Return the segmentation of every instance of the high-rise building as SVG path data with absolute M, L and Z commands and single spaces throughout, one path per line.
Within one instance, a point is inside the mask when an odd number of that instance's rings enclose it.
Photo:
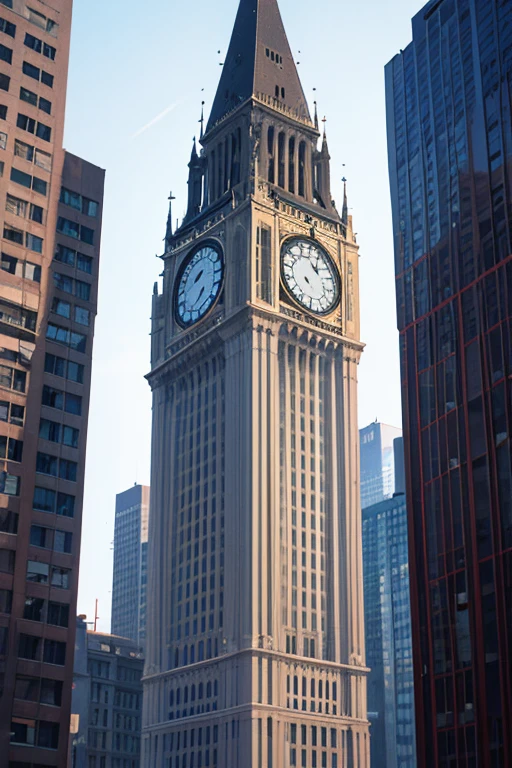
M 410 605 L 408 539 L 407 532 L 407 512 L 404 492 L 397 491 L 393 497 L 363 509 L 363 562 L 365 609 L 366 658 L 370 673 L 368 679 L 368 712 L 372 735 L 371 768 L 416 768 L 416 757 L 411 620 Z M 403 438 L 396 438 L 394 442 L 395 454 L 395 471 L 398 479 L 403 470 Z
M 413 41 L 388 64 L 386 74 L 390 172 L 393 210 L 398 318 L 401 348 L 403 405 L 409 526 L 418 759 L 419 767 L 462 765 L 484 767 L 512 765 L 512 471 L 511 467 L 512 287 L 512 87 L 512 1 L 445 0 L 428 3 L 413 19 Z
M 376 422 L 360 430 L 360 467 L 361 505 L 363 509 L 393 496 L 395 489 L 395 473 L 394 440 L 402 435 L 402 430 L 398 428 L 377 422 Z
M 70 768 L 139 768 L 142 703 L 142 676 L 144 663 L 142 649 L 128 639 L 98 632 L 88 631 L 86 621 L 80 616 L 77 621 L 72 710 L 76 724 L 76 732 L 72 734 L 70 749 Z
M 68 748 L 85 454 L 93 335 L 96 308 L 104 171 L 62 150 L 72 0 L 55 0 L 50 5 L 20 0 L 4 0 L 0 5 L 0 204 L 2 210 L 0 292 L 0 620 L 0 751 L 7 766 L 65 766 Z
M 341 216 L 332 199 L 329 179 L 330 161 L 326 135 L 318 150 L 318 120 L 310 116 L 276 0 L 241 0 L 228 52 L 199 155 L 194 144 L 189 165 L 189 208 L 179 230 L 167 231 L 162 292 L 155 288 L 152 334 L 153 439 L 149 550 L 147 659 L 144 700 L 143 763 L 147 768 L 173 761 L 216 768 L 283 768 L 290 765 L 368 768 L 369 738 L 367 717 L 357 410 L 357 369 L 362 348 L 359 333 L 358 249 L 345 197 Z
M 132 639 L 138 646 L 143 646 L 146 634 L 147 570 L 149 495 L 149 487 L 137 485 L 117 495 L 116 500 L 114 543 L 114 556 L 111 630 L 113 634 Z

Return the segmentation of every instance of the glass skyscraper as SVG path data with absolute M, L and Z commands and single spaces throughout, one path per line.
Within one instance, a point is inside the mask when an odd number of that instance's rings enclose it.
M 372 735 L 371 768 L 416 768 L 413 675 L 406 501 L 403 492 L 363 509 L 363 554 L 365 609 L 365 628 L 367 663 L 371 670 L 368 680 L 368 709 Z M 395 459 L 398 473 L 401 473 L 402 437 L 395 440 Z
M 361 504 L 362 508 L 372 505 L 392 496 L 395 490 L 395 464 L 393 443 L 395 439 L 402 435 L 402 429 L 376 422 L 360 430 L 361 494 Z
M 146 631 L 148 522 L 150 489 L 146 486 L 136 485 L 116 496 L 115 530 L 114 535 L 114 561 L 112 599 L 112 615 L 111 626 L 113 634 L 130 639 L 138 645 L 144 646 Z
M 401 346 L 402 386 L 409 523 L 412 615 L 419 767 L 439 766 L 477 766 L 483 768 L 512 765 L 512 723 L 511 668 L 512 628 L 512 489 L 511 450 L 512 406 L 512 186 L 512 0 L 444 0 L 429 3 L 413 18 L 413 42 L 388 64 L 386 72 L 389 157 L 393 211 L 398 317 Z

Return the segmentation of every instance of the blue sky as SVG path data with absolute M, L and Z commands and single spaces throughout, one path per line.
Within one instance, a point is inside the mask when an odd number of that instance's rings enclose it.
M 170 189 L 176 195 L 175 216 L 183 216 L 186 198 L 187 164 L 203 97 L 207 111 L 212 102 L 239 0 L 197 0 L 194 4 L 160 0 L 142 3 L 131 0 L 75 0 L 65 136 L 66 148 L 107 170 L 100 275 L 99 313 L 96 328 L 85 493 L 81 571 L 78 611 L 93 619 L 95 597 L 99 599 L 100 629 L 109 631 L 115 494 L 138 482 L 149 485 L 151 396 L 143 375 L 149 371 L 149 338 L 152 287 L 163 265 L 154 255 L 161 253 Z M 399 427 L 401 423 L 398 347 L 395 311 L 391 216 L 386 154 L 384 64 L 411 40 L 410 19 L 424 4 L 417 0 L 369 0 L 357 3 L 328 0 L 280 0 L 281 11 L 302 82 L 311 105 L 316 96 L 321 117 L 325 114 L 332 163 L 331 172 L 334 199 L 342 200 L 342 176 L 348 179 L 349 202 L 360 247 L 362 337 L 367 345 L 360 368 L 359 409 L 360 427 L 376 419 Z

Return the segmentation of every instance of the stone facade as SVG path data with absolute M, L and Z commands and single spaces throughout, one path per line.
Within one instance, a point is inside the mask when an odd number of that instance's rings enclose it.
M 250 81 L 249 92 L 238 91 L 238 107 L 225 113 L 217 97 L 199 157 L 194 148 L 190 165 L 189 209 L 180 230 L 166 237 L 163 290 L 154 294 L 151 385 L 154 396 L 148 590 L 148 616 L 143 725 L 143 766 L 190 765 L 280 768 L 297 765 L 366 768 L 369 764 L 362 570 L 357 407 L 357 368 L 363 345 L 359 341 L 358 248 L 346 207 L 340 217 L 330 195 L 327 139 L 318 152 L 319 128 L 300 99 L 300 85 L 275 1 L 242 0 L 219 89 L 223 93 Z M 284 279 L 282 254 L 295 237 L 324 253 L 336 272 L 341 298 L 326 314 L 315 313 L 293 299 Z M 188 263 L 203 245 L 223 254 L 224 274 L 220 292 L 203 318 L 183 328 L 176 297 Z M 252 62 L 247 78 L 239 78 L 237 45 L 277 63 L 279 98 L 269 93 L 267 69 Z

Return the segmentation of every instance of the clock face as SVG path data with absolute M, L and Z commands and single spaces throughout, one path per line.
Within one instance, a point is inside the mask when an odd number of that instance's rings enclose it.
M 202 318 L 218 299 L 222 285 L 224 270 L 223 256 L 220 247 L 212 243 L 203 245 L 193 252 L 186 262 L 178 282 L 175 298 L 175 308 L 177 320 L 182 327 L 188 327 Z
M 330 257 L 316 242 L 299 238 L 295 238 L 285 243 L 282 250 L 282 277 L 288 291 L 302 306 L 312 312 L 320 315 L 327 314 L 333 311 L 339 302 L 340 298 L 339 277 L 336 269 Z

